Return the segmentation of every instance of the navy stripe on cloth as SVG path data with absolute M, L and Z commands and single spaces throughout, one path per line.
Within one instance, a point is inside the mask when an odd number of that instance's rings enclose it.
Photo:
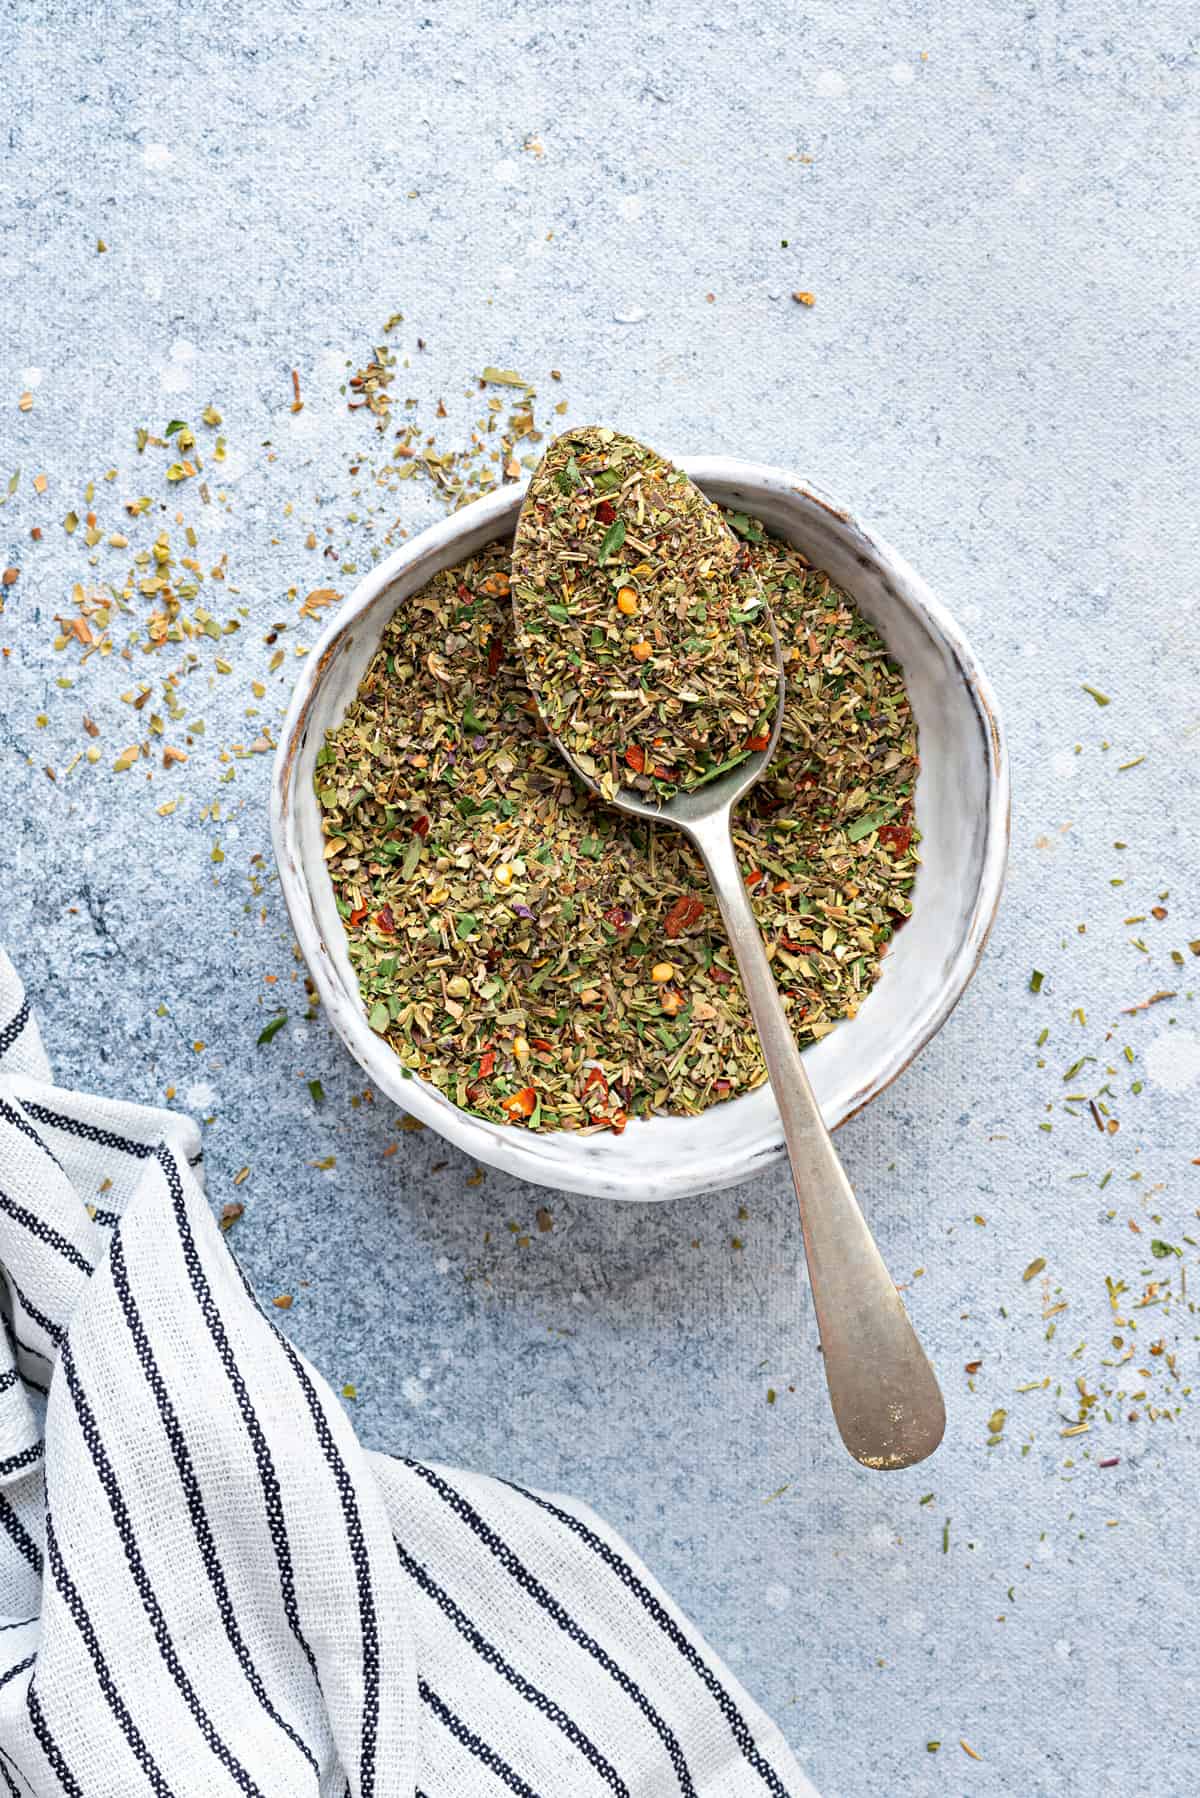
M 696 1791 L 683 1751 L 675 1734 L 631 1676 L 571 1616 L 461 1493 L 432 1469 L 416 1461 L 406 1459 L 401 1461 L 432 1487 L 489 1550 L 522 1589 L 539 1604 L 567 1636 L 598 1662 L 646 1719 L 665 1747 L 685 1798 L 696 1798 Z
M 0 1744 L 0 1770 L 4 1775 L 11 1798 L 22 1798 L 22 1791 L 13 1781 L 10 1768 L 20 1777 L 24 1791 L 38 1798 L 36 1791 L 28 1777 L 9 1753 Z
M 401 1565 L 469 1643 L 484 1662 L 498 1672 L 505 1681 L 563 1733 L 596 1770 L 618 1798 L 629 1798 L 629 1788 L 594 1743 L 557 1703 L 513 1668 L 494 1645 L 488 1641 L 450 1596 L 407 1551 L 397 1539 L 395 1545 Z
M 0 1462 L 0 1477 L 18 1471 L 35 1464 L 42 1459 L 44 1452 L 44 1444 L 39 1441 Z
M 0 1310 L 0 1320 L 14 1358 L 22 1354 L 49 1363 L 51 1359 L 41 1351 L 22 1341 L 17 1335 L 7 1314 Z M 48 1388 L 35 1380 L 21 1368 L 20 1377 L 25 1385 L 48 1397 Z
M 0 1319 L 3 1323 L 4 1330 L 14 1354 L 19 1352 L 49 1362 L 50 1358 L 41 1351 L 27 1344 L 18 1338 L 7 1314 L 0 1312 Z
M 419 1695 L 454 1737 L 497 1776 L 499 1780 L 520 1798 L 538 1798 L 536 1791 L 493 1749 L 473 1732 L 428 1685 L 423 1677 L 418 1682 Z
M 22 1114 L 5 1100 L 0 1099 L 0 1116 L 2 1116 L 30 1140 L 61 1169 L 62 1163 Z
M 82 1386 L 69 1344 L 64 1345 L 60 1359 L 82 1434 L 110 1508 L 130 1572 L 164 1662 L 199 1731 L 211 1751 L 248 1798 L 264 1798 L 259 1787 L 221 1737 L 200 1700 L 178 1654 L 139 1551 L 125 1501 Z M 47 1546 L 49 1551 L 50 1520 L 47 1513 Z
M 30 1007 L 28 999 L 24 999 L 16 1014 L 0 1031 L 0 1060 L 4 1057 L 16 1043 L 30 1019 Z
M 281 1499 L 279 1481 L 267 1443 L 199 1259 L 187 1215 L 182 1186 L 174 1160 L 163 1147 L 158 1157 L 170 1193 L 185 1261 L 197 1302 L 232 1388 L 251 1443 L 263 1492 L 268 1528 L 276 1558 L 284 1611 L 293 1634 L 301 1647 L 319 1689 L 320 1684 L 314 1656 L 301 1627 L 296 1600 L 294 1572 Z
M 6 1670 L 0 1677 L 0 1688 L 22 1672 L 33 1666 L 36 1660 L 36 1654 L 31 1654 L 22 1661 Z
M 249 1299 L 284 1352 L 304 1394 L 319 1443 L 338 1487 L 356 1581 L 362 1641 L 363 1716 L 359 1775 L 362 1798 L 372 1798 L 375 1787 L 377 1737 L 379 1716 L 380 1667 L 377 1623 L 368 1557 L 352 1481 L 334 1439 L 325 1412 L 307 1371 L 289 1341 L 262 1309 L 243 1271 L 232 1253 L 231 1259 Z
M 312 1750 L 272 1704 L 241 1633 L 185 1437 L 155 1358 L 130 1285 L 119 1228 L 112 1237 L 109 1265 L 114 1286 L 142 1371 L 153 1395 L 181 1483 L 198 1549 L 213 1590 L 226 1636 L 249 1685 L 263 1710 L 299 1750 L 319 1778 L 321 1768 Z
M 47 1724 L 38 1699 L 35 1687 L 36 1673 L 26 1692 L 26 1708 L 36 1737 L 67 1798 L 84 1798 L 83 1791 L 66 1762 Z
M 137 1142 L 95 1125 L 58 1113 L 35 1101 L 26 1098 L 23 1102 L 26 1111 L 40 1122 L 98 1145 L 112 1149 L 143 1160 L 155 1155 L 155 1144 Z
M 100 1688 L 130 1747 L 158 1798 L 174 1798 L 169 1787 L 135 1723 L 117 1687 L 99 1644 L 94 1626 L 64 1564 L 54 1531 L 51 1515 L 47 1509 L 46 1520 L 47 1556 L 56 1587 L 63 1598 L 89 1653 Z M 65 1789 L 78 1794 L 79 1787 L 73 1781 Z
M 29 1231 L 37 1239 L 56 1251 L 65 1259 L 81 1271 L 89 1275 L 93 1272 L 92 1265 L 81 1251 L 57 1230 L 2 1191 L 0 1191 L 0 1209 Z
M 265 1319 L 281 1346 L 302 1389 L 323 1452 L 337 1484 L 356 1581 L 362 1645 L 363 1715 L 360 1748 L 359 1778 L 361 1798 L 372 1798 L 375 1790 L 377 1741 L 380 1707 L 380 1667 L 378 1626 L 370 1574 L 370 1565 L 353 1483 L 334 1439 L 322 1405 L 306 1369 L 290 1343 L 269 1318 Z
M 43 1566 L 42 1554 L 4 1493 L 0 1490 L 0 1528 L 4 1529 L 29 1564 L 40 1576 Z
M 4 1273 L 11 1291 L 32 1322 L 42 1329 L 56 1346 L 61 1344 L 66 1334 L 65 1327 L 58 1324 L 29 1300 L 10 1272 Z
M 712 1694 L 725 1718 L 744 1757 L 775 1798 L 788 1798 L 786 1787 L 758 1750 L 750 1729 L 732 1697 L 660 1601 L 625 1559 L 614 1550 L 581 1520 L 538 1495 L 506 1481 L 510 1488 L 553 1516 L 589 1547 L 611 1570 L 624 1588 L 637 1599 Z

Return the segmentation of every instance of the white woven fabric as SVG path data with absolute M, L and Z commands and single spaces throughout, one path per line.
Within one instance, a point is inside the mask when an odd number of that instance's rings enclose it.
M 364 1452 L 331 1390 L 258 1308 L 204 1199 L 196 1125 L 173 1114 L 56 1088 L 18 978 L 0 951 L 0 1796 L 44 1798 L 219 1798 L 319 1794 L 321 1798 L 603 1798 L 814 1798 L 777 1732 L 620 1540 L 583 1507 L 488 1478 Z

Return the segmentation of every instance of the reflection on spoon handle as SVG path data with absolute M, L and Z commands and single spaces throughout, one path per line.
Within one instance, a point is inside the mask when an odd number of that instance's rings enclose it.
M 807 1077 L 781 1001 L 733 847 L 728 810 L 685 825 L 706 863 L 755 1022 L 783 1127 L 797 1193 L 811 1285 L 831 1401 L 838 1428 L 849 1453 L 866 1466 L 889 1470 L 915 1464 L 933 1452 L 944 1434 L 945 1410 L 939 1386 L 848 1182 Z

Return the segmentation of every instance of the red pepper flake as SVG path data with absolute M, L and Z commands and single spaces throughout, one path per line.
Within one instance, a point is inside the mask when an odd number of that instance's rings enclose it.
M 704 903 L 697 898 L 690 896 L 681 896 L 672 905 L 665 919 L 664 927 L 666 936 L 671 939 L 677 938 L 701 919 L 704 914 Z
M 618 1135 L 624 1132 L 627 1121 L 627 1114 L 623 1111 L 616 1111 L 609 1120 L 609 1127 L 613 1133 Z
M 536 1106 L 536 1091 L 531 1085 L 502 1100 L 502 1107 L 512 1119 L 531 1116 Z
M 605 500 L 600 502 L 595 509 L 595 514 L 598 520 L 606 525 L 613 522 L 616 516 L 615 509 L 609 501 Z
M 423 815 L 416 819 L 413 825 L 413 834 L 423 839 L 427 836 L 430 828 L 430 819 L 428 815 Z
M 394 917 L 390 907 L 386 905 L 376 914 L 375 923 L 380 931 L 388 935 L 394 935 L 396 927 Z
M 498 637 L 493 637 L 489 647 L 487 669 L 489 677 L 494 677 L 497 673 L 503 659 L 504 650 L 502 640 Z
M 894 850 L 896 856 L 904 856 L 909 852 L 912 836 L 912 827 L 890 824 L 881 827 L 878 832 L 878 840 L 881 844 Z
M 594 1087 L 598 1085 L 606 1097 L 609 1090 L 607 1079 L 599 1069 L 593 1068 L 588 1071 L 584 1086 L 584 1096 Z
M 1122 1008 L 1122 1015 L 1130 1015 L 1145 1010 L 1154 1005 L 1177 996 L 1176 990 L 1160 990 L 1151 995 L 1148 999 L 1128 1007 Z
M 358 925 L 367 917 L 368 907 L 364 904 L 351 911 L 349 920 L 352 925 Z
M 644 750 L 638 746 L 632 744 L 624 752 L 625 761 L 631 769 L 638 773 L 644 773 L 646 760 Z
M 533 1047 L 543 1052 L 552 1052 L 553 1045 L 549 1040 L 541 1037 L 536 1037 L 530 1040 Z
M 482 1080 L 490 1077 L 494 1070 L 496 1062 L 496 1056 L 494 1051 L 488 1050 L 481 1057 L 479 1071 L 479 1076 Z
M 750 751 L 761 751 L 766 749 L 770 741 L 770 732 L 745 738 L 743 748 Z

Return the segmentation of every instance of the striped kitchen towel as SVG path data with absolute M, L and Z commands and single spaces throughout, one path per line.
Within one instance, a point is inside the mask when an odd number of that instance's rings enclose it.
M 623 1543 L 581 1504 L 483 1476 L 364 1451 L 331 1389 L 256 1305 L 204 1198 L 198 1128 L 178 1115 L 54 1087 L 37 1028 L 11 963 L 0 958 L 0 1798 L 236 1798 L 420 1798 L 751 1798 L 814 1798 L 780 1736 Z

